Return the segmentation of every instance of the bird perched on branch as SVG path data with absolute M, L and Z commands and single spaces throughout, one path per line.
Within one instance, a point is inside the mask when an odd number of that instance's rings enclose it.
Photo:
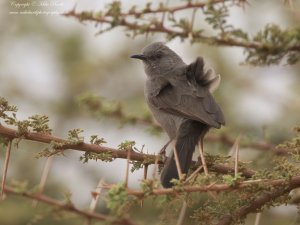
M 205 69 L 203 58 L 199 57 L 192 63 L 188 65 L 184 63 L 182 59 L 162 42 L 156 42 L 145 47 L 142 54 L 133 55 L 130 57 L 142 60 L 147 78 L 145 89 L 145 97 L 149 107 L 153 115 L 158 122 L 167 133 L 170 139 L 175 142 L 174 150 L 171 156 L 166 161 L 161 174 L 161 182 L 164 188 L 172 187 L 172 183 L 170 182 L 173 178 L 177 179 L 181 178 L 181 174 L 187 174 L 192 160 L 193 153 L 197 144 L 203 150 L 203 139 L 205 135 L 211 127 L 218 128 L 225 124 L 224 116 L 220 108 L 213 98 L 212 93 L 218 86 L 220 82 L 220 75 L 216 75 L 212 69 Z

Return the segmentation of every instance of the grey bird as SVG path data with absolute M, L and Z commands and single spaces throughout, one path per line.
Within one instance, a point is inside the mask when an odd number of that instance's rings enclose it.
M 154 117 L 168 135 L 170 139 L 175 141 L 175 149 L 178 155 L 179 163 L 182 173 L 187 174 L 191 164 L 193 153 L 198 142 L 203 146 L 203 139 L 205 135 L 211 127 L 219 128 L 226 123 L 222 112 L 220 108 L 213 98 L 212 93 L 218 86 L 220 82 L 220 76 L 215 74 L 212 69 L 205 69 L 203 58 L 199 57 L 192 63 L 188 65 L 184 63 L 182 59 L 162 42 L 156 42 L 145 47 L 142 54 L 133 55 L 130 57 L 142 60 L 147 78 L 145 88 L 145 97 L 149 107 Z M 173 153 L 166 161 L 161 174 L 161 184 L 166 188 L 174 186 L 170 181 L 173 179 L 179 179 L 179 175 Z

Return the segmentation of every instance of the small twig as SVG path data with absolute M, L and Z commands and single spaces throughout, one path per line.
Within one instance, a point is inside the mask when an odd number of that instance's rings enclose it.
M 262 182 L 266 182 L 269 180 L 267 179 L 257 179 L 255 180 L 247 180 L 242 182 L 245 184 L 257 183 Z
M 212 187 L 216 184 L 218 183 L 216 182 L 214 182 L 210 184 L 207 186 L 208 189 Z
M 101 178 L 95 190 L 92 194 L 92 198 L 89 209 L 91 211 L 89 212 L 94 212 L 99 198 L 102 190 L 102 185 L 104 182 L 104 178 Z
M 235 176 L 236 178 L 238 174 L 238 170 L 239 154 L 239 149 L 240 135 L 239 135 L 236 140 L 234 145 L 235 153 L 235 161 L 234 168 L 235 172 Z
M 145 164 L 144 167 L 144 179 L 147 179 L 148 169 L 148 164 Z
M 184 179 L 183 178 L 183 176 L 181 168 L 179 161 L 179 159 L 176 147 L 174 145 L 174 156 L 177 170 L 179 177 L 180 180 Z
M 53 159 L 54 156 L 51 156 L 47 158 L 46 163 L 43 170 L 40 182 L 38 188 L 38 193 L 43 193 L 45 186 L 49 173 L 52 163 Z M 36 207 L 38 203 L 38 201 L 34 200 L 33 203 L 33 207 Z
M 203 169 L 203 167 L 201 164 L 189 177 L 185 180 L 184 184 L 186 184 L 192 179 L 195 177 L 196 177 L 196 176 L 201 169 Z
M 7 174 L 9 161 L 10 160 L 11 148 L 12 144 L 12 140 L 9 140 L 8 144 L 7 145 L 6 153 L 3 169 L 3 174 L 1 187 L 0 200 L 3 199 L 4 195 L 4 189 L 6 181 Z
M 183 223 L 186 212 L 187 206 L 186 200 L 184 200 L 182 207 L 180 212 L 179 217 L 177 221 L 176 225 L 182 225 Z
M 127 160 L 126 167 L 125 182 L 125 186 L 126 188 L 128 187 L 129 173 L 130 161 L 131 151 L 133 150 L 129 149 L 127 151 Z
M 36 194 L 28 192 L 23 192 L 15 191 L 13 187 L 5 186 L 5 192 L 9 194 L 17 195 L 22 196 L 36 200 L 59 208 L 63 210 L 69 211 L 79 215 L 84 216 L 88 218 L 102 220 L 107 220 L 112 218 L 110 217 L 102 214 L 89 212 L 81 210 L 75 207 L 74 205 L 70 204 L 66 204 L 66 203 L 49 197 L 42 194 Z
M 162 14 L 161 23 L 162 28 L 164 26 L 164 22 L 167 11 L 164 11 Z M 166 0 L 165 5 L 167 6 L 169 2 L 169 0 Z
M 195 192 L 207 192 L 214 191 L 218 192 L 223 191 L 229 191 L 242 189 L 248 187 L 253 184 L 260 184 L 269 185 L 275 187 L 284 185 L 286 186 L 295 188 L 296 187 L 300 187 L 300 175 L 292 177 L 288 182 L 286 179 L 274 179 L 276 180 L 268 179 L 261 179 L 249 181 L 237 182 L 235 186 L 230 185 L 226 184 L 219 184 L 213 183 L 209 185 L 186 185 L 182 187 L 181 187 L 180 191 L 177 190 L 173 188 L 165 188 L 153 189 L 152 192 L 153 195 L 165 195 L 177 193 L 182 192 L 182 193 Z M 140 197 L 144 196 L 144 192 L 143 190 L 139 190 L 127 189 L 127 193 L 130 195 L 134 195 L 135 196 Z M 109 185 L 104 188 L 109 188 L 110 186 Z
M 254 225 L 259 225 L 261 217 L 261 214 L 263 213 L 260 212 L 256 214 L 255 222 Z
M 210 175 L 208 173 L 207 165 L 204 157 L 203 150 L 203 140 L 202 137 L 198 143 L 198 147 L 201 161 L 204 171 L 205 176 L 206 176 Z
M 192 33 L 193 29 L 196 16 L 197 8 L 194 8 L 192 14 L 190 26 L 190 30 L 191 32 L 189 33 Z

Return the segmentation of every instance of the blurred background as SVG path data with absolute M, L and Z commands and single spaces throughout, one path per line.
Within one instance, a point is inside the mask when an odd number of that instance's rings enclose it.
M 76 97 L 88 91 L 108 99 L 122 102 L 128 114 L 142 114 L 148 110 L 144 101 L 143 88 L 145 77 L 142 64 L 129 58 L 130 54 L 139 53 L 145 45 L 155 41 L 165 41 L 164 36 L 157 34 L 153 36 L 139 36 L 133 39 L 126 37 L 121 27 L 100 35 L 95 35 L 98 29 L 92 24 L 84 23 L 58 15 L 71 9 L 76 5 L 76 10 L 102 10 L 109 1 L 79 0 L 58 1 L 56 6 L 41 8 L 53 14 L 27 15 L 13 14 L 21 9 L 16 7 L 17 1 L 1 1 L 0 7 L 0 95 L 19 108 L 18 118 L 23 119 L 35 114 L 43 114 L 49 116 L 51 127 L 55 136 L 66 138 L 68 130 L 75 128 L 82 128 L 87 142 L 91 134 L 97 134 L 108 142 L 107 146 L 115 148 L 124 140 L 134 140 L 138 149 L 145 145 L 144 150 L 156 154 L 169 138 L 164 134 L 157 136 L 150 135 L 142 125 L 128 125 L 120 127 L 120 123 L 116 120 L 107 118 L 98 119 L 92 117 L 77 105 Z M 184 58 L 185 63 L 190 63 L 198 56 L 203 56 L 209 65 L 222 75 L 222 82 L 215 95 L 225 114 L 227 125 L 221 132 L 228 132 L 235 138 L 240 134 L 252 140 L 267 141 L 276 144 L 292 136 L 292 128 L 299 123 L 300 115 L 299 86 L 300 80 L 299 63 L 293 66 L 282 65 L 266 67 L 254 67 L 240 64 L 244 61 L 243 49 L 231 47 L 217 47 L 199 44 L 191 45 L 188 41 L 182 42 L 177 38 L 166 44 Z M 126 160 L 116 160 L 112 163 L 90 161 L 87 165 L 79 161 L 80 153 L 68 151 L 64 156 L 54 158 L 47 183 L 45 193 L 50 196 L 59 198 L 66 193 L 72 193 L 72 201 L 80 207 L 87 208 L 91 199 L 90 192 L 94 190 L 101 178 L 110 183 L 121 182 L 125 176 Z M 268 23 L 276 23 L 284 28 L 296 26 L 300 21 L 283 2 L 265 1 L 252 1 L 244 10 L 240 8 L 231 8 L 229 23 L 248 31 L 254 34 Z M 22 141 L 21 148 L 13 149 L 8 174 L 8 184 L 16 180 L 29 182 L 29 186 L 38 185 L 46 159 L 35 159 L 35 154 L 44 147 L 40 144 Z M 82 224 L 81 220 L 58 220 L 46 217 L 40 221 L 33 216 L 42 210 L 32 208 L 29 200 L 9 196 L 5 201 L 0 201 L 0 224 L 20 225 L 25 224 Z M 263 214 L 261 224 L 296 224 L 296 207 L 286 206 L 272 209 Z M 242 160 L 255 161 L 262 164 L 268 163 L 260 157 L 266 153 L 251 149 L 241 149 Z M 143 170 L 130 174 L 129 182 L 131 187 L 138 187 L 138 180 L 142 178 Z M 144 5 L 146 1 L 122 1 L 125 7 Z M 207 26 L 201 18 L 196 21 L 197 26 Z M 4 152 L 1 148 L 0 157 L 0 165 L 3 166 Z M 253 224 L 254 215 L 247 219 L 247 224 Z M 99 205 L 99 210 L 104 212 L 103 201 Z M 225 149 L 223 154 L 227 154 L 230 149 Z M 155 224 L 155 220 L 150 220 L 149 224 Z

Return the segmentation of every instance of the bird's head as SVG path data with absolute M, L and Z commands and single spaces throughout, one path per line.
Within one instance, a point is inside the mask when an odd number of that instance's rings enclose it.
M 185 65 L 181 58 L 173 51 L 164 44 L 165 43 L 160 42 L 156 42 L 147 46 L 143 49 L 143 53 L 141 54 L 132 55 L 131 58 L 139 59 L 143 62 L 145 69 L 146 74 L 150 77 L 156 76 L 163 75 L 169 72 L 174 69 Z

